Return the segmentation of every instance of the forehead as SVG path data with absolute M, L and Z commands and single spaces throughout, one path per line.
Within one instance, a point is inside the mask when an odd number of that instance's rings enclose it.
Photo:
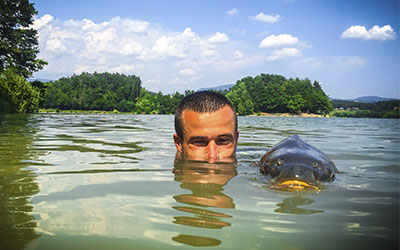
M 184 110 L 182 114 L 182 123 L 185 136 L 205 136 L 223 134 L 232 133 L 233 135 L 235 128 L 235 119 L 234 114 L 232 110 L 228 105 L 214 112 L 209 112 L 201 113 L 190 110 Z

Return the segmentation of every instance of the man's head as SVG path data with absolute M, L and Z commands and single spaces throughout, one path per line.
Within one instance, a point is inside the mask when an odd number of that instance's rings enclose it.
M 178 151 L 181 155 L 187 159 L 196 160 L 205 160 L 210 162 L 225 161 L 231 160 L 234 156 L 238 138 L 237 121 L 237 117 L 233 107 L 227 98 L 220 94 L 208 91 L 202 91 L 191 94 L 185 97 L 178 106 L 175 115 L 175 128 L 174 141 Z

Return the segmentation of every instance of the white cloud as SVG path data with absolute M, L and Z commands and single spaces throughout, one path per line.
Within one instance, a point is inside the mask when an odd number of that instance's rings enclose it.
M 231 16 L 237 14 L 238 13 L 238 9 L 237 8 L 233 8 L 230 10 L 226 11 L 227 15 Z
M 262 12 L 260 12 L 257 16 L 253 17 L 251 17 L 251 19 L 264 22 L 270 23 L 274 23 L 278 21 L 279 21 L 280 17 L 281 16 L 277 14 L 273 15 L 267 15 Z
M 185 55 L 184 53 L 177 48 L 177 46 L 172 37 L 162 36 L 156 41 L 154 47 L 153 45 L 152 52 L 153 52 L 159 56 L 169 56 L 184 57 Z
M 238 50 L 234 52 L 234 58 L 239 59 L 243 58 L 244 56 L 242 52 Z
M 212 36 L 210 37 L 208 41 L 211 43 L 224 43 L 229 41 L 229 37 L 224 33 L 217 32 Z
M 48 14 L 47 14 L 45 15 L 44 15 L 40 18 L 39 19 L 35 19 L 32 25 L 31 24 L 31 28 L 35 29 L 37 30 L 46 25 L 50 22 L 53 21 L 54 17 Z
M 40 71 L 35 73 L 35 77 L 54 79 L 84 72 L 118 72 L 126 74 L 134 74 L 141 77 L 144 86 L 148 89 L 168 93 L 175 91 L 181 91 L 188 88 L 195 89 L 200 86 L 200 80 L 208 84 L 219 82 L 218 78 L 226 80 L 226 75 L 232 77 L 247 66 L 262 63 L 261 56 L 250 55 L 244 53 L 242 42 L 231 41 L 227 34 L 220 32 L 201 36 L 197 34 L 189 27 L 182 31 L 174 31 L 143 21 L 117 17 L 101 22 L 95 22 L 89 19 L 75 20 L 60 20 L 48 14 L 36 19 L 34 25 L 38 28 L 40 56 L 50 63 Z
M 55 39 L 50 39 L 52 40 L 47 40 L 46 44 L 47 50 L 52 51 L 54 51 L 56 53 L 62 53 L 66 51 L 67 51 L 67 49 L 63 44 L 61 40 Z
M 301 51 L 295 48 L 283 48 L 281 49 L 273 50 L 271 55 L 267 57 L 268 62 L 269 61 L 273 61 L 289 57 L 297 57 L 302 55 Z
M 202 55 L 206 57 L 218 56 L 218 55 L 217 51 L 211 49 L 207 49 L 203 51 Z
M 382 41 L 387 40 L 393 40 L 396 38 L 396 34 L 394 30 L 390 25 L 386 25 L 382 27 L 380 27 L 377 25 L 373 26 L 370 30 L 367 31 L 366 26 L 355 25 L 353 26 L 352 26 L 342 33 L 341 37 L 345 39 L 351 39 L 351 38 L 355 39 L 374 40 L 378 40 Z
M 259 46 L 260 48 L 275 47 L 280 47 L 285 46 L 298 44 L 299 40 L 297 37 L 293 37 L 292 35 L 288 34 L 281 34 L 276 36 L 275 35 L 271 35 L 267 37 L 261 42 Z
M 179 71 L 180 74 L 184 76 L 191 76 L 195 75 L 195 73 L 192 69 L 186 68 L 187 69 L 183 69 Z
M 82 27 L 83 30 L 85 30 L 89 29 L 95 25 L 94 22 L 90 21 L 92 20 L 84 19 L 83 21 L 84 23 Z
M 141 44 L 134 41 L 128 41 L 124 46 L 123 44 L 122 50 L 123 54 L 128 55 L 140 55 L 143 51 L 144 49 L 142 45 Z
M 124 65 L 118 65 L 120 66 L 113 67 L 109 69 L 109 72 L 122 73 L 129 74 L 129 73 L 134 71 L 135 67 L 132 65 L 126 64 L 122 64 Z

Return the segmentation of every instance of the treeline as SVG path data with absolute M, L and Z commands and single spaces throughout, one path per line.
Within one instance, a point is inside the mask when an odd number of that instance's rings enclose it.
M 76 75 L 43 85 L 46 89 L 40 102 L 42 108 L 51 108 L 65 110 L 97 110 L 130 112 L 152 114 L 173 114 L 177 106 L 184 96 L 194 92 L 188 89 L 184 94 L 177 93 L 173 94 L 152 93 L 141 87 L 141 81 L 139 77 L 120 74 L 100 73 L 83 73 L 80 75 Z M 240 80 L 229 90 L 221 91 L 233 104 L 240 115 L 245 115 L 262 112 L 275 113 L 295 113 L 306 112 L 326 115 L 332 110 L 332 106 L 328 98 L 317 81 L 312 84 L 309 79 L 287 79 L 279 75 L 262 74 L 253 78 L 247 77 Z
M 56 81 L 43 84 L 44 92 L 43 99 L 40 103 L 40 108 L 66 110 L 92 110 L 111 111 L 130 112 L 140 114 L 171 114 L 175 112 L 176 107 L 183 98 L 184 95 L 177 92 L 172 95 L 165 95 L 160 92 L 154 93 L 147 90 L 141 86 L 141 79 L 134 75 L 127 76 L 123 74 L 113 73 L 83 73 L 80 75 L 76 75 L 66 78 L 61 78 Z M 187 90 L 186 94 L 190 93 Z
M 261 74 L 253 78 L 249 76 L 238 81 L 226 94 L 227 98 L 231 101 L 240 115 L 245 115 L 264 112 L 269 113 L 293 113 L 297 114 L 302 112 L 307 113 L 311 113 L 325 115 L 332 111 L 332 106 L 328 97 L 322 89 L 320 83 L 316 81 L 312 82 L 308 79 L 291 78 L 287 79 L 281 75 L 265 74 Z
M 48 84 L 41 103 L 41 108 L 56 108 L 66 110 L 103 110 L 108 111 L 116 109 L 122 111 L 132 111 L 135 107 L 136 100 L 140 96 L 141 88 L 141 82 L 140 78 L 133 75 L 127 76 L 122 74 L 98 73 L 88 74 L 90 73 L 84 73 L 69 77 L 65 77 Z
M 195 91 L 187 90 L 182 94 L 177 91 L 173 94 L 153 93 L 142 87 L 140 78 L 134 75 L 127 75 L 115 73 L 85 73 L 62 78 L 53 82 L 27 81 L 12 69 L 7 69 L 0 74 L 0 113 L 30 113 L 37 112 L 39 108 L 65 110 L 93 110 L 130 112 L 138 114 L 173 114 L 177 106 L 184 97 Z M 291 78 L 287 79 L 283 76 L 271 74 L 261 74 L 253 78 L 249 76 L 237 81 L 232 88 L 220 92 L 230 100 L 240 115 L 247 115 L 257 113 L 310 113 L 340 117 L 375 118 L 400 118 L 400 100 L 383 101 L 374 103 L 365 103 L 337 100 L 330 101 L 317 81 L 312 82 L 308 79 Z
M 396 100 L 382 101 L 371 103 L 366 103 L 350 101 L 340 100 L 331 100 L 332 104 L 335 110 L 332 114 L 333 116 L 340 117 L 368 118 L 400 118 L 400 100 Z

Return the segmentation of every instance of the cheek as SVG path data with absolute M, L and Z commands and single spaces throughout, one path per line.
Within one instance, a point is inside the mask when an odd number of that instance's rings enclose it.
M 221 156 L 229 157 L 233 155 L 234 155 L 235 151 L 235 147 L 234 145 L 230 145 L 230 146 L 219 147 L 218 149 L 218 153 L 219 152 Z
M 183 151 L 185 155 L 190 155 L 188 156 L 193 155 L 191 156 L 195 155 L 199 155 L 203 153 L 204 153 L 205 149 L 205 147 L 196 147 L 190 144 L 184 144 Z

